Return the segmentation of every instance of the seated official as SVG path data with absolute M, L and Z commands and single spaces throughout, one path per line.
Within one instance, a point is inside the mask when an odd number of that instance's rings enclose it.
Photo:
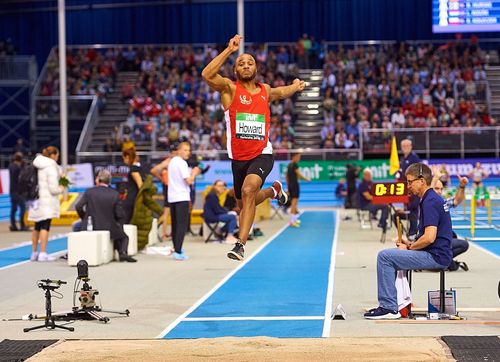
M 232 211 L 229 211 L 220 205 L 219 196 L 226 190 L 226 184 L 221 180 L 216 180 L 213 185 L 212 188 L 206 197 L 203 209 L 203 217 L 205 221 L 209 223 L 224 222 L 225 224 L 222 229 L 223 231 L 227 232 L 227 236 L 224 242 L 234 244 L 239 240 L 234 235 L 237 224 L 237 220 L 236 213 Z
M 379 221 L 377 226 L 381 228 L 385 231 L 387 227 L 387 219 L 389 210 L 388 205 L 376 204 L 372 203 L 373 196 L 371 195 L 372 177 L 372 173 L 370 169 L 366 168 L 363 172 L 363 176 L 362 181 L 358 187 L 359 206 L 361 210 L 369 210 L 372 217 L 376 218 L 376 215 L 379 210 L 381 211 L 381 217 Z
M 445 200 L 445 204 L 449 209 L 457 207 L 465 198 L 465 188 L 468 183 L 467 177 L 459 177 L 459 186 L 457 191 L 454 197 L 450 197 Z M 469 248 L 469 244 L 467 240 L 458 238 L 457 234 L 453 232 L 453 236 L 451 244 L 453 255 L 453 259 L 466 252 Z M 469 269 L 466 263 L 454 260 L 452 260 L 448 268 L 449 271 L 455 271 L 460 268 L 464 270 L 464 271 L 468 271 Z M 438 195 L 442 197 L 443 185 L 440 177 L 435 175 L 433 182 L 433 188 Z
M 398 309 L 397 290 L 395 284 L 397 271 L 402 270 L 431 269 L 447 269 L 452 259 L 451 241 L 452 237 L 451 220 L 449 210 L 444 204 L 442 198 L 431 188 L 432 174 L 430 169 L 426 164 L 416 163 L 409 166 L 406 171 L 409 193 L 417 195 L 421 199 L 417 238 L 415 242 L 410 242 L 405 238 L 396 244 L 397 248 L 387 249 L 380 251 L 377 258 L 377 279 L 379 307 L 372 309 L 363 315 L 368 319 L 397 319 L 401 317 Z
M 128 245 L 129 239 L 123 229 L 123 222 L 125 214 L 122 208 L 118 192 L 110 187 L 111 175 L 109 171 L 102 169 L 98 174 L 95 181 L 97 186 L 87 189 L 75 207 L 77 212 L 82 221 L 81 226 L 81 230 L 87 230 L 87 223 L 90 216 L 92 223 L 92 230 L 109 230 L 111 239 L 113 241 L 115 250 L 119 252 L 119 260 L 122 262 L 136 262 L 136 260 L 127 254 Z

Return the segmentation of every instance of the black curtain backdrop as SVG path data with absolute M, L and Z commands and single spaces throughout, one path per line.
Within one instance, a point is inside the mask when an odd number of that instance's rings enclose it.
M 431 28 L 431 0 L 245 0 L 246 19 L 245 36 L 246 42 L 281 42 L 296 41 L 303 33 L 307 33 L 319 41 L 393 40 L 446 39 L 454 36 L 440 34 L 433 36 Z M 224 43 L 237 32 L 236 1 L 179 1 L 157 0 L 144 1 L 122 0 L 66 0 L 67 44 L 130 44 L 181 43 Z M 35 54 L 41 66 L 51 48 L 57 43 L 57 1 L 21 0 L 3 0 L 0 9 L 0 39 L 11 39 L 20 54 Z M 483 32 L 479 37 L 489 37 Z

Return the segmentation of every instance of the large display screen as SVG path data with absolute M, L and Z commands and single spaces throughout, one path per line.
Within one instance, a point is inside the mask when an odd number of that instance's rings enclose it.
M 500 31 L 500 1 L 462 0 L 432 0 L 433 32 L 436 33 L 478 32 L 493 32 Z

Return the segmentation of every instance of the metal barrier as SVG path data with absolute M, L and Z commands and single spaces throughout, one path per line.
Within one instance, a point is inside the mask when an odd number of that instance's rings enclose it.
M 36 60 L 34 56 L 5 56 L 0 58 L 0 83 L 8 82 L 9 84 L 13 84 L 13 82 L 19 82 L 19 84 L 26 84 L 27 82 L 33 85 L 37 78 L 37 65 Z
M 398 143 L 403 139 L 407 138 L 413 141 L 413 150 L 428 159 L 433 155 L 446 154 L 456 154 L 463 158 L 465 154 L 490 153 L 494 153 L 497 158 L 499 157 L 500 138 L 500 127 L 476 127 L 472 128 L 462 127 L 449 127 L 445 128 L 412 128 L 392 130 L 368 129 L 363 130 L 360 135 L 362 148 L 364 156 L 371 155 L 379 155 L 385 158 L 390 152 L 392 136 L 395 135 Z
M 76 148 L 76 153 L 81 151 L 87 149 L 88 145 L 90 144 L 94 128 L 98 124 L 99 120 L 99 111 L 97 106 L 98 104 L 98 96 L 93 96 L 92 102 L 89 110 L 81 133 Z
M 303 160 L 356 160 L 361 159 L 361 149 L 294 149 L 280 150 L 274 150 L 274 156 L 275 160 L 287 160 L 291 159 L 292 154 L 297 152 L 301 154 Z M 116 164 L 122 162 L 122 156 L 121 152 L 77 152 L 76 157 L 76 163 L 83 163 L 88 162 L 95 163 L 105 163 Z M 160 151 L 142 152 L 140 151 L 136 153 L 147 163 L 153 163 L 166 157 L 170 153 L 166 151 Z M 230 160 L 226 150 L 221 151 L 216 151 L 216 158 L 212 154 L 208 155 L 206 151 L 193 151 L 193 154 L 205 160 Z

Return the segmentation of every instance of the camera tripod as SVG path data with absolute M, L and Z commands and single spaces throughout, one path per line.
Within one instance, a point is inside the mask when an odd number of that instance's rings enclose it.
M 27 332 L 38 329 L 47 328 L 53 329 L 58 328 L 70 331 L 74 331 L 74 327 L 68 327 L 56 324 L 55 321 L 58 317 L 52 315 L 51 296 L 51 292 L 60 287 L 61 284 L 66 284 L 66 282 L 60 280 L 54 281 L 46 279 L 47 280 L 42 280 L 38 283 L 38 287 L 45 290 L 45 301 L 46 299 L 45 308 L 46 306 L 45 324 L 37 326 L 23 329 L 24 332 Z
M 81 303 L 80 307 L 74 305 L 71 312 L 57 315 L 57 319 L 69 321 L 70 320 L 97 320 L 105 323 L 109 322 L 109 318 L 100 314 L 101 313 L 111 313 L 129 316 L 130 312 L 128 309 L 121 311 L 104 310 L 95 304 L 95 295 L 99 294 L 98 290 L 93 290 L 91 286 L 87 283 L 90 279 L 87 277 L 82 278 L 77 278 L 77 280 L 83 280 L 83 285 L 80 291 L 74 289 L 75 294 L 79 292 L 82 294 L 79 298 Z

